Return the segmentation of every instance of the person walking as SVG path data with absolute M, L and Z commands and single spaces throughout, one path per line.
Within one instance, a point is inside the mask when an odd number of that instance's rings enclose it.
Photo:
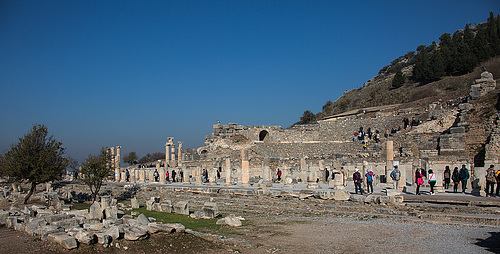
M 465 193 L 465 191 L 467 188 L 467 181 L 469 178 L 470 177 L 468 169 L 464 166 L 466 165 L 462 165 L 462 167 L 459 172 L 458 177 L 462 184 L 462 193 Z
M 452 175 L 452 180 L 454 183 L 453 189 L 454 193 L 456 193 L 458 188 L 459 183 L 459 179 L 458 174 L 459 176 L 458 167 L 455 167 L 453 172 Z
M 281 180 L 282 172 L 278 167 L 277 172 L 277 181 L 280 182 Z
M 500 193 L 500 171 L 499 169 L 496 173 L 496 179 L 497 183 L 496 192 L 496 196 L 498 197 Z
M 328 181 L 330 173 L 328 169 L 326 167 L 325 170 L 325 182 L 328 183 L 329 179 Z
M 444 180 L 444 185 L 445 189 L 448 189 L 449 187 L 451 175 L 450 167 L 446 165 L 445 170 L 443 174 Z
M 417 168 L 416 172 L 415 173 L 415 183 L 417 184 L 416 191 L 416 195 L 420 195 L 420 186 L 424 183 L 423 176 L 423 175 L 420 168 Z
M 370 187 L 371 189 L 371 193 L 373 193 L 373 178 L 374 174 L 372 170 L 370 169 L 365 175 L 367 182 L 367 193 L 370 193 Z
M 486 171 L 486 196 L 493 197 L 494 187 L 494 186 L 496 182 L 496 173 L 494 169 L 494 165 L 490 165 L 490 166 Z
M 393 187 L 394 189 L 399 191 L 399 183 L 401 175 L 401 172 L 399 170 L 397 165 L 395 165 L 393 170 L 390 174 L 391 179 L 393 180 Z
M 435 185 L 437 180 L 436 176 L 432 169 L 431 169 L 427 172 L 429 172 L 429 177 L 428 177 L 431 190 L 430 189 L 430 194 L 433 195 L 435 195 L 434 188 Z
M 358 189 L 360 193 L 362 195 L 363 195 L 362 182 L 363 181 L 360 173 L 358 167 L 357 169 L 356 167 L 355 172 L 353 175 L 353 179 L 355 186 L 355 193 L 358 194 Z

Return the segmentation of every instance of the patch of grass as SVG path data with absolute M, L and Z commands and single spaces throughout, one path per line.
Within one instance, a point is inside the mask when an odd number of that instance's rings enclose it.
M 223 225 L 217 225 L 216 222 L 219 218 L 213 219 L 193 219 L 186 215 L 171 213 L 151 211 L 147 211 L 145 207 L 141 207 L 137 209 L 133 209 L 133 211 L 144 214 L 147 217 L 154 217 L 158 222 L 167 223 L 179 223 L 183 225 L 187 228 L 197 231 L 204 232 L 215 232 L 213 231 L 219 232 Z M 130 212 L 127 213 L 130 214 Z
M 87 203 L 74 203 L 76 204 L 72 204 L 71 209 L 76 210 L 88 210 L 90 208 L 91 204 Z

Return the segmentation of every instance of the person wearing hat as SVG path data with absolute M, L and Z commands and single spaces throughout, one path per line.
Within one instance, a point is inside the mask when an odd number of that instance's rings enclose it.
M 362 196 L 363 194 L 362 183 L 363 181 L 360 173 L 358 167 L 357 169 L 356 167 L 355 172 L 353 175 L 353 179 L 355 186 L 355 193 L 358 194 L 358 188 L 360 193 Z

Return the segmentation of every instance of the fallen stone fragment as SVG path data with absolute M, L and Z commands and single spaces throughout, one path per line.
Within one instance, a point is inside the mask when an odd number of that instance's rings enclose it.
M 143 214 L 140 214 L 137 218 L 137 223 L 144 225 L 146 225 L 150 223 L 149 219 Z
M 77 233 L 73 236 L 79 241 L 77 242 L 82 243 L 88 245 L 95 243 L 97 238 L 95 234 L 88 231 L 81 231 Z
M 58 243 L 68 250 L 71 249 L 77 248 L 77 242 L 75 238 L 64 232 L 60 232 L 58 233 L 53 233 L 48 235 L 47 238 L 48 240 L 53 242 Z
M 133 241 L 145 239 L 149 236 L 146 230 L 136 227 L 124 227 L 124 239 L 126 240 Z
M 189 203 L 186 201 L 180 201 L 176 203 L 173 208 L 175 213 L 180 214 L 189 215 Z
M 220 219 L 215 223 L 218 225 L 227 225 L 235 227 L 241 226 L 242 224 L 241 220 L 244 219 L 240 217 L 236 217 L 236 216 L 232 214 L 224 218 Z

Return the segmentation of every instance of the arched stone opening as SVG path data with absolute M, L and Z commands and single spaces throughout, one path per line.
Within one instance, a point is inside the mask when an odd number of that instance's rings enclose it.
M 269 132 L 265 130 L 262 130 L 259 134 L 259 141 L 266 141 L 266 140 L 268 137 L 269 136 Z

